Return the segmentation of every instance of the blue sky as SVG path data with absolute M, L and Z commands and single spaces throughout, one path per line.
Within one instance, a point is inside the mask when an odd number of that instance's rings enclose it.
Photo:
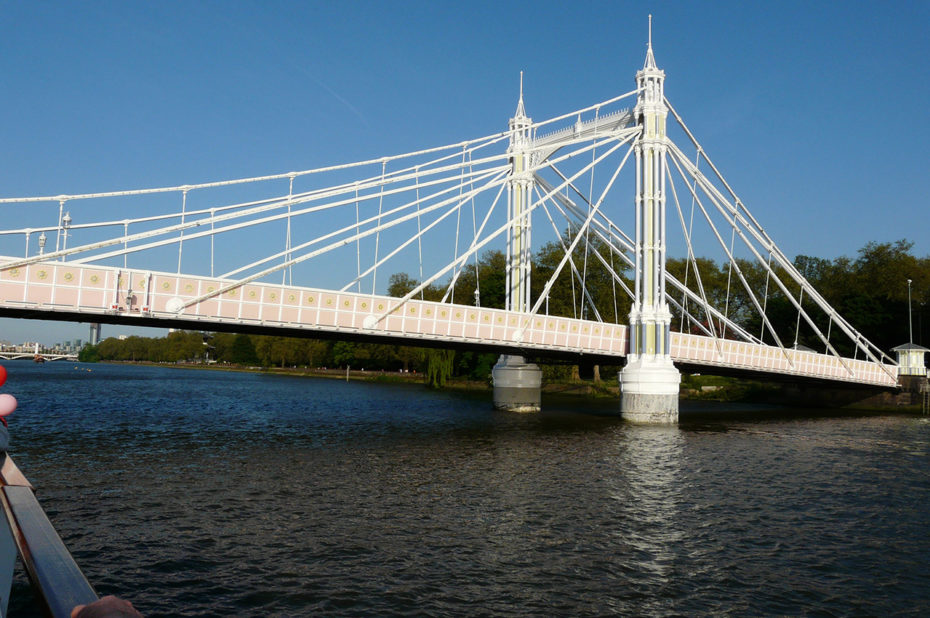
M 524 70 L 526 111 L 537 121 L 629 91 L 645 53 L 647 13 L 654 15 L 653 41 L 657 62 L 667 73 L 666 93 L 734 188 L 787 255 L 853 256 L 867 241 L 913 240 L 918 255 L 930 254 L 925 180 L 930 159 L 929 83 L 926 62 L 930 55 L 930 2 L 571 2 L 156 2 L 19 3 L 0 1 L 0 86 L 4 121 L 0 123 L 0 194 L 4 197 L 152 187 L 275 173 L 376 157 L 459 141 L 504 130 L 516 104 L 520 70 Z M 54 341 L 86 336 L 85 325 L 0 320 L 0 339 Z

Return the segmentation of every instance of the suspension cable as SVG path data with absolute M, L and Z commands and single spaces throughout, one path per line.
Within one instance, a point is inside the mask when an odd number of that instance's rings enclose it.
M 183 226 L 185 222 L 186 206 L 188 191 L 185 189 L 182 193 L 182 208 L 180 217 L 180 221 L 182 228 L 179 234 L 178 249 L 178 262 L 177 273 L 180 274 L 182 265 L 182 257 L 184 234 Z
M 696 258 L 693 253 L 689 253 L 689 258 L 685 263 L 686 269 L 684 279 L 684 284 L 687 288 L 688 283 L 690 267 L 693 263 L 696 273 L 698 266 L 696 262 Z M 693 227 L 695 204 L 692 196 L 688 228 L 686 233 L 690 243 L 693 233 Z M 695 155 L 695 170 L 699 170 L 700 154 L 699 147 Z M 682 301 L 682 306 L 687 308 L 687 298 L 683 294 Z M 684 318 L 684 312 L 681 317 L 682 317 L 681 327 L 683 332 Z M 693 180 L 695 186 L 691 188 L 693 194 L 696 189 L 696 180 Z M 668 177 L 671 183 L 671 176 L 669 173 Z
M 421 216 L 420 211 L 421 205 L 420 190 L 419 167 L 417 167 L 415 171 L 416 175 L 415 188 L 415 193 L 417 212 L 417 235 L 418 255 L 419 277 L 418 281 L 422 281 L 423 277 L 423 265 L 422 242 Z M 424 293 L 421 289 L 421 300 L 424 300 Z
M 287 221 L 286 226 L 285 249 L 286 249 L 285 260 L 289 260 L 291 256 L 290 254 L 291 244 L 291 216 L 293 192 L 294 175 L 289 175 L 289 185 L 287 203 Z M 292 269 L 288 268 L 287 270 L 282 272 L 282 286 L 286 284 L 289 276 L 291 285 L 293 282 Z

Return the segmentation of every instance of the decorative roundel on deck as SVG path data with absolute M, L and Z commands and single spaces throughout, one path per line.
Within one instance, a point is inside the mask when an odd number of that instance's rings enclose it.
M 349 300 L 345 300 L 343 303 L 344 307 L 349 307 L 351 303 L 350 302 Z
M 164 281 L 162 285 L 163 289 L 167 290 L 171 287 L 169 282 L 168 281 Z M 140 288 L 142 284 L 140 281 Z
M 455 314 L 455 318 L 461 318 L 462 314 L 460 311 L 456 311 Z
M 362 302 L 361 304 L 361 308 L 363 309 L 367 309 L 368 307 L 368 303 L 366 302 Z
M 498 316 L 496 320 L 497 323 L 499 324 L 503 322 L 503 318 L 500 316 Z
M 271 293 L 270 295 L 270 299 L 271 301 L 275 301 L 277 298 L 277 294 L 275 293 Z
M 249 295 L 250 298 L 254 298 L 256 297 L 256 293 L 254 290 L 250 290 Z
M 331 298 L 327 298 L 325 303 L 327 306 L 331 306 L 333 304 L 333 300 Z
M 96 275 L 92 275 L 90 278 L 91 283 L 96 283 L 99 281 L 99 277 Z
M 469 319 L 470 321 L 474 321 L 476 316 L 475 314 L 469 314 Z
M 432 309 L 428 308 L 427 308 L 425 312 L 426 315 L 428 316 L 432 315 Z
M 65 281 L 71 281 L 74 277 L 72 273 L 70 272 L 68 272 L 64 274 L 64 277 Z
M 573 325 L 572 328 L 572 332 L 577 332 L 577 325 Z
M 138 283 L 138 287 L 142 290 L 145 286 L 145 279 L 140 279 Z
M 231 297 L 235 297 L 236 295 L 236 290 L 234 289 L 232 289 L 227 291 L 227 295 Z
M 193 285 L 189 283 L 185 285 L 184 290 L 189 293 L 193 292 Z
M 447 312 L 446 310 L 442 310 L 441 313 L 441 317 L 445 318 L 446 316 L 447 318 Z
M 489 322 L 489 318 L 490 319 L 488 315 L 483 315 L 483 321 L 485 322 Z
M 170 299 L 166 303 L 165 308 L 167 312 L 175 313 L 179 313 L 181 310 L 184 302 L 181 298 L 175 297 Z
M 377 309 L 380 311 L 384 309 L 384 307 L 383 303 L 379 303 L 377 306 Z
M 14 268 L 9 271 L 9 275 L 14 278 L 18 278 L 19 274 L 19 270 L 18 268 Z
M 215 291 L 215 287 L 213 286 L 208 286 L 207 291 L 209 293 L 211 293 Z
M 595 327 L 594 332 L 595 334 L 599 334 L 599 327 Z
M 370 314 L 364 318 L 363 323 L 363 327 L 366 329 L 374 329 L 376 326 L 378 321 L 376 315 Z
M 288 301 L 292 303 L 296 301 L 296 297 L 295 294 L 291 293 L 293 294 L 289 294 L 288 299 Z
M 409 309 L 409 313 L 414 314 L 416 311 L 415 307 L 411 306 Z
M 313 304 L 315 301 L 315 297 L 311 295 L 308 295 L 306 298 L 306 303 L 309 304 Z
M 41 279 L 45 279 L 47 276 L 47 272 L 44 270 L 40 270 L 38 273 L 38 278 Z

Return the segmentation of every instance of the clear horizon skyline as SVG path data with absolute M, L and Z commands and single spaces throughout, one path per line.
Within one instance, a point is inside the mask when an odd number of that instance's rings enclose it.
M 629 91 L 646 52 L 647 14 L 653 14 L 652 40 L 658 66 L 667 72 L 666 93 L 745 203 L 789 257 L 801 254 L 830 258 L 853 256 L 867 242 L 913 241 L 916 255 L 930 255 L 926 197 L 914 180 L 924 177 L 930 154 L 930 124 L 923 110 L 930 88 L 921 68 L 930 54 L 930 3 L 807 4 L 590 2 L 570 7 L 557 2 L 471 3 L 464 6 L 429 2 L 347 4 L 266 2 L 137 3 L 93 2 L 85 5 L 0 3 L 0 61 L 7 121 L 0 126 L 0 197 L 133 189 L 255 176 L 372 158 L 455 142 L 505 129 L 516 104 L 522 70 L 527 113 L 538 121 Z M 87 324 L 1 319 L 0 339 L 43 343 L 86 338 Z M 104 335 L 134 332 L 157 337 L 167 330 L 104 326 Z

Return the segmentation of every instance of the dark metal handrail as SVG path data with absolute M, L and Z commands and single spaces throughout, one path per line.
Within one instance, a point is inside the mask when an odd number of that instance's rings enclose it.
M 77 565 L 49 520 L 35 496 L 35 490 L 6 453 L 0 453 L 0 505 L 5 515 L 11 535 L 37 597 L 47 615 L 56 618 L 68 618 L 75 605 L 92 603 L 98 596 Z M 0 534 L 8 531 L 0 528 Z

